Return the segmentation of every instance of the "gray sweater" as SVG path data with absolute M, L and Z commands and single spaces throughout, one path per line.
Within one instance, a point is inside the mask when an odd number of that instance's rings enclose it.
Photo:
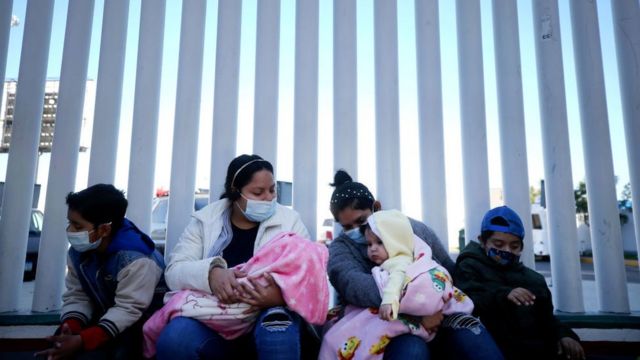
M 367 258 L 367 245 L 354 242 L 343 233 L 333 241 L 329 247 L 330 254 L 328 264 L 328 270 L 330 282 L 339 295 L 340 301 L 344 306 L 349 304 L 360 307 L 378 307 L 382 300 L 371 271 L 375 264 Z M 431 247 L 434 259 L 448 270 L 452 275 L 455 265 L 438 238 L 430 228 L 422 222 L 409 218 L 414 233 Z

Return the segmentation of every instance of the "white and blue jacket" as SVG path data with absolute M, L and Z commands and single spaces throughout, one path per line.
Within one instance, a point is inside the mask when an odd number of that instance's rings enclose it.
M 65 279 L 66 291 L 63 295 L 62 321 L 71 318 L 76 318 L 84 324 L 96 323 L 114 337 L 139 320 L 150 308 L 152 302 L 161 304 L 162 299 L 164 262 L 162 256 L 155 248 L 153 241 L 130 221 L 125 219 L 122 226 L 117 232 L 104 252 L 90 251 L 82 253 L 70 248 L 68 254 L 68 272 Z

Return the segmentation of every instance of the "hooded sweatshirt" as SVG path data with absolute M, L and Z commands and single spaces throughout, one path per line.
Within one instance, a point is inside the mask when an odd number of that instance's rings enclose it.
M 558 340 L 564 337 L 570 337 L 579 341 L 578 336 L 569 328 L 559 322 L 553 314 L 553 307 L 551 295 L 543 276 L 518 262 L 504 266 L 487 256 L 483 247 L 475 242 L 470 242 L 462 251 L 458 257 L 454 277 L 456 286 L 465 292 L 473 301 L 475 305 L 473 314 L 479 317 L 494 338 L 506 357 L 511 359 L 528 357 L 537 358 L 553 356 L 557 350 L 556 345 Z M 535 295 L 534 305 L 517 305 L 506 298 L 513 289 L 519 287 L 527 289 Z
M 399 211 L 395 210 L 386 210 L 373 213 L 368 219 L 368 223 L 373 233 L 381 239 L 388 255 L 388 259 L 381 264 L 382 268 L 390 273 L 387 284 L 384 288 L 382 295 L 382 304 L 390 304 L 393 310 L 392 315 L 393 319 L 396 319 L 398 314 L 400 294 L 405 283 L 405 276 L 407 267 L 413 262 L 414 236 L 409 219 Z

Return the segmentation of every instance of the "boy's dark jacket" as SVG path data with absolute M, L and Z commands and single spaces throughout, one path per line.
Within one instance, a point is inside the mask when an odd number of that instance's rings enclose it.
M 522 358 L 524 354 L 534 354 L 553 356 L 557 351 L 557 341 L 565 336 L 578 340 L 578 336 L 569 328 L 558 322 L 553 313 L 551 294 L 543 276 L 519 263 L 503 266 L 487 256 L 481 245 L 475 242 L 470 242 L 459 255 L 454 275 L 455 285 L 471 297 L 475 306 L 474 313 L 487 328 L 507 358 Z M 513 289 L 519 287 L 527 289 L 535 295 L 534 306 L 517 305 L 506 298 Z

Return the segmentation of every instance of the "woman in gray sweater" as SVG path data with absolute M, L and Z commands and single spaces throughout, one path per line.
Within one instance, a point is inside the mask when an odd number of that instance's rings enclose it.
M 344 231 L 329 245 L 330 256 L 328 266 L 329 277 L 332 285 L 336 290 L 341 304 L 366 308 L 371 307 L 377 308 L 382 300 L 371 271 L 374 264 L 367 258 L 367 244 L 360 227 L 365 224 L 367 219 L 373 212 L 381 209 L 381 203 L 377 201 L 365 185 L 354 181 L 345 171 L 339 170 L 334 177 L 334 191 L 331 198 L 330 209 L 336 221 L 340 223 Z M 417 323 L 429 330 L 438 330 L 438 334 L 434 340 L 428 344 L 415 335 L 407 334 L 391 339 L 384 352 L 384 359 L 427 359 L 444 356 L 454 359 L 501 359 L 502 355 L 493 340 L 484 327 L 477 319 L 465 314 L 455 314 L 445 318 L 439 313 L 432 316 L 413 319 Z M 410 219 L 411 225 L 415 234 L 431 247 L 434 258 L 452 274 L 455 265 L 448 253 L 432 230 L 420 221 Z

